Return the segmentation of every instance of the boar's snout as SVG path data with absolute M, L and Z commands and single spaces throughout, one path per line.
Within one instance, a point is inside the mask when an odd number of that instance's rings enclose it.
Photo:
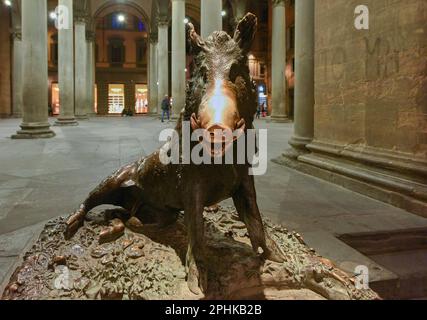
M 236 94 L 225 85 L 223 81 L 215 81 L 215 85 L 210 88 L 203 99 L 199 109 L 198 115 L 193 114 L 191 118 L 192 130 L 200 129 L 204 129 L 204 136 L 203 141 L 206 147 L 208 147 L 213 157 L 223 156 L 233 143 L 244 133 L 246 124 L 244 119 L 240 115 L 237 106 Z

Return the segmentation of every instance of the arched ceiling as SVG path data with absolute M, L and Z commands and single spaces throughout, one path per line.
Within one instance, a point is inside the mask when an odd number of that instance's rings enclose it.
M 75 14 L 86 14 L 90 21 L 88 27 L 94 28 L 96 19 L 117 11 L 126 12 L 140 18 L 144 21 L 150 32 L 156 33 L 157 27 L 157 20 L 159 15 L 171 16 L 171 0 L 74 0 L 74 6 Z M 186 0 L 186 14 L 196 26 L 200 25 L 200 0 Z M 243 7 L 248 7 L 254 0 L 223 0 L 225 4 L 225 8 L 231 8 L 230 15 L 234 16 L 240 13 Z M 21 0 L 13 0 L 14 10 L 13 16 L 14 20 L 13 25 L 17 27 L 20 25 L 20 14 L 19 9 Z M 49 11 L 53 11 L 58 4 L 58 0 L 48 0 L 48 7 Z
M 109 7 L 119 7 L 123 8 L 126 7 L 130 7 L 142 13 L 142 11 L 149 21 L 151 20 L 152 2 L 155 0 L 96 0 L 91 0 L 91 16 L 94 17 L 102 10 Z
M 152 1 L 136 0 L 91 0 L 90 14 L 92 19 L 92 29 L 97 19 L 102 18 L 112 13 L 117 12 L 121 12 L 130 14 L 141 19 L 146 25 L 148 30 L 146 31 L 150 32 L 151 28 L 151 19 Z

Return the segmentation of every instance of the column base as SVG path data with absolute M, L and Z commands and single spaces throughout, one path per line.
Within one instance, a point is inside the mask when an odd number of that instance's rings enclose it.
M 75 118 L 73 117 L 71 118 L 58 118 L 54 124 L 54 126 L 77 126 L 79 125 Z
M 291 121 L 291 120 L 288 116 L 284 115 L 272 115 L 270 119 L 267 121 L 274 123 L 290 123 Z
M 89 120 L 89 116 L 86 114 L 84 115 L 75 115 L 75 119 L 80 120 Z
M 287 158 L 291 160 L 297 160 L 300 155 L 305 154 L 300 150 L 293 148 L 288 148 L 290 149 L 286 149 L 281 156 L 277 158 L 272 160 L 273 162 L 278 163 L 282 163 L 283 158 Z
M 30 124 L 26 123 L 22 123 L 21 126 L 22 130 L 17 131 L 17 133 L 10 138 L 15 139 L 42 139 L 55 137 L 57 135 L 51 130 L 50 129 L 50 124 L 48 123 L 32 123 Z
M 23 117 L 22 113 L 14 113 L 9 117 L 16 119 L 22 118 Z
M 289 142 L 289 144 L 292 148 L 289 149 L 284 152 L 284 156 L 292 159 L 296 159 L 301 155 L 306 154 L 311 152 L 307 149 L 307 145 L 311 143 L 313 139 L 311 138 L 304 138 L 300 137 L 293 135 L 295 136 L 292 136 Z
M 271 161 L 277 164 L 284 165 L 304 173 L 336 184 L 353 191 L 398 207 L 422 217 L 427 217 L 427 189 L 424 182 L 427 171 L 426 162 L 422 160 L 413 160 L 396 153 L 380 151 L 366 147 L 362 151 L 357 147 L 328 145 L 324 143 L 314 142 L 306 146 L 310 152 L 300 155 L 295 158 L 291 156 L 292 152 L 286 152 L 281 156 Z

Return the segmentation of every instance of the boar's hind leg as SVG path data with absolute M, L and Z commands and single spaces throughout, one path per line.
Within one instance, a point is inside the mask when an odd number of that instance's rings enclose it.
M 264 250 L 264 256 L 268 259 L 278 262 L 282 262 L 285 260 L 284 255 L 275 242 L 266 234 L 256 200 L 256 193 L 253 176 L 246 176 L 241 185 L 233 197 L 234 203 L 240 217 L 247 227 L 252 246 L 257 254 L 260 247 Z
M 132 201 L 130 198 L 134 192 L 133 190 L 136 186 L 127 186 L 134 171 L 134 166 L 128 166 L 121 169 L 111 176 L 106 179 L 92 191 L 88 197 L 80 207 L 78 211 L 71 216 L 66 223 L 65 239 L 68 239 L 72 237 L 83 224 L 85 218 L 88 212 L 94 208 L 101 205 L 112 205 L 124 207 L 126 209 L 130 209 L 128 203 Z

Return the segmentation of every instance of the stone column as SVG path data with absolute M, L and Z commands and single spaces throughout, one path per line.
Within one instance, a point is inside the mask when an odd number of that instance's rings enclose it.
M 201 34 L 202 38 L 206 38 L 210 35 L 215 31 L 222 31 L 222 14 L 221 16 L 222 10 L 222 0 L 201 0 Z
M 23 81 L 23 49 L 22 34 L 21 29 L 15 29 L 12 34 L 13 42 L 13 64 L 12 77 L 13 109 L 12 111 L 13 117 L 20 118 L 22 117 L 22 113 L 23 93 L 22 89 Z
M 286 4 L 288 0 L 272 0 L 273 5 L 272 48 L 272 99 L 273 109 L 271 119 L 274 122 L 287 122 L 288 120 L 287 108 L 288 96 L 286 73 L 286 39 Z
M 168 30 L 169 22 L 167 16 L 160 16 L 158 22 L 158 27 L 159 31 L 158 36 L 158 80 L 159 84 L 158 91 L 158 111 L 160 114 L 161 110 L 159 103 L 164 99 L 165 95 L 169 95 L 169 55 L 168 34 Z
M 185 71 L 186 65 L 186 42 L 185 25 L 184 21 L 185 17 L 185 0 L 172 0 L 172 96 L 173 100 L 172 119 L 178 119 L 182 110 L 185 106 L 186 92 L 186 75 Z
M 54 125 L 61 126 L 74 126 L 78 125 L 74 115 L 74 42 L 73 13 L 73 0 L 59 0 L 59 5 L 68 8 L 68 26 L 61 26 L 58 31 L 58 75 L 60 102 L 60 115 Z M 67 12 L 64 12 L 59 15 L 67 14 Z
M 54 137 L 55 133 L 50 129 L 50 125 L 48 121 L 48 64 L 47 41 L 47 0 L 32 0 L 30 1 L 22 1 L 22 36 L 24 45 L 23 56 L 23 76 L 22 80 L 23 98 L 22 102 L 23 118 L 23 123 L 19 126 L 23 129 L 17 132 L 12 138 L 17 139 L 48 138 Z
M 87 96 L 87 54 L 86 31 L 86 19 L 83 12 L 79 14 L 76 14 L 74 21 L 75 27 L 75 87 L 75 115 L 77 119 L 83 120 L 88 119 Z
M 298 0 L 296 3 L 296 22 L 295 31 L 296 33 L 295 42 L 295 104 L 294 134 L 289 143 L 294 149 L 292 154 L 295 156 L 302 152 L 306 152 L 306 145 L 310 143 L 313 139 L 314 133 L 314 43 L 314 18 L 315 20 L 314 0 Z
M 158 113 L 158 69 L 157 52 L 158 34 L 150 34 L 150 53 L 149 60 L 150 58 L 149 65 L 149 109 L 148 111 L 150 115 L 157 115 Z
M 91 116 L 95 115 L 94 107 L 95 99 L 94 97 L 95 81 L 95 33 L 91 31 L 87 31 L 86 34 L 87 44 L 86 42 L 87 48 L 87 73 L 86 77 L 87 81 L 87 116 Z

